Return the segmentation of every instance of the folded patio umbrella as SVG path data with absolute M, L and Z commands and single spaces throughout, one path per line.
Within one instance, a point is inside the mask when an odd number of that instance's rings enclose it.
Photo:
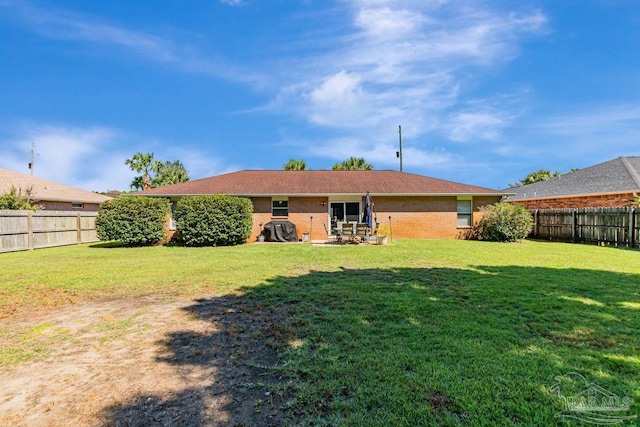
M 367 193 L 365 198 L 365 202 L 363 211 L 362 222 L 367 224 L 368 228 L 372 228 L 372 218 L 371 199 L 369 193 Z

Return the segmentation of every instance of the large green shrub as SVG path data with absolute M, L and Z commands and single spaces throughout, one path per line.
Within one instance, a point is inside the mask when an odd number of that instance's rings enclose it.
M 483 240 L 507 242 L 513 242 L 525 238 L 531 232 L 533 225 L 533 218 L 529 211 L 522 205 L 515 205 L 507 203 L 501 204 L 496 202 L 496 204 L 484 206 L 480 208 L 483 216 L 478 225 L 478 237 Z
M 177 204 L 174 216 L 181 241 L 188 246 L 226 246 L 244 243 L 250 237 L 252 225 L 253 204 L 249 199 L 219 194 L 214 195 L 192 196 L 182 198 Z
M 100 208 L 96 220 L 96 229 L 98 236 L 101 240 L 116 240 L 130 246 L 152 245 L 165 237 L 165 224 L 170 211 L 170 205 L 168 199 L 134 196 L 109 200 L 103 203 Z

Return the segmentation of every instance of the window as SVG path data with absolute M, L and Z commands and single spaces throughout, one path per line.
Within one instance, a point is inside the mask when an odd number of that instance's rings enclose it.
M 72 203 L 72 208 L 75 209 L 82 209 L 84 208 L 84 204 L 82 203 Z
M 472 199 L 457 199 L 457 227 L 470 227 L 473 225 L 472 218 Z
M 341 221 L 358 222 L 360 218 L 360 202 L 332 202 L 330 205 L 330 217 L 335 221 Z
M 345 205 L 346 216 L 346 220 L 352 222 L 358 222 L 360 219 L 360 203 L 356 202 L 346 202 Z
M 272 216 L 275 217 L 287 217 L 289 211 L 288 200 L 277 200 L 273 199 L 272 202 Z

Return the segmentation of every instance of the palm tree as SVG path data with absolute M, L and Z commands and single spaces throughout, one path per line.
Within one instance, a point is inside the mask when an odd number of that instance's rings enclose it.
M 148 171 L 152 168 L 152 164 L 154 153 L 136 153 L 131 158 L 126 160 L 125 164 L 129 166 L 133 171 L 144 174 L 141 176 L 135 177 L 130 186 L 135 189 L 144 190 L 151 188 L 151 177 Z
M 283 167 L 283 170 L 306 170 L 307 166 L 305 161 L 303 160 L 290 159 Z
M 341 163 L 337 163 L 331 168 L 334 170 L 373 170 L 373 166 L 369 163 L 366 162 L 364 158 L 357 158 L 353 156 Z

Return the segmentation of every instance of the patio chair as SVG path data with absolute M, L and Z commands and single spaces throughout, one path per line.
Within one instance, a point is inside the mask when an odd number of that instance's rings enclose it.
M 347 238 L 350 240 L 348 241 L 353 241 L 355 236 L 354 233 L 353 228 L 353 224 L 348 222 L 343 222 L 345 223 L 342 223 L 341 233 L 343 238 Z
M 327 239 L 329 242 L 338 243 L 342 243 L 342 237 L 340 233 L 332 234 L 330 232 L 326 224 L 323 223 L 323 226 L 327 235 Z
M 355 239 L 358 240 L 363 243 L 368 243 L 368 225 L 365 223 L 356 223 Z

